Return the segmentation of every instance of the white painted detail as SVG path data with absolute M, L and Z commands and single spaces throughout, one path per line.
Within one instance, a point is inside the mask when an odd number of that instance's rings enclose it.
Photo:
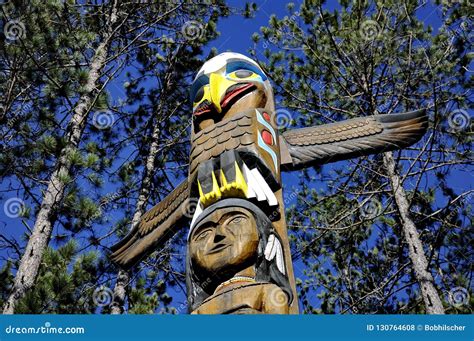
M 226 52 L 218 55 L 205 62 L 199 71 L 197 75 L 204 74 L 208 75 L 221 69 L 226 65 L 229 59 L 240 59 L 245 61 L 254 65 L 260 69 L 259 65 L 253 60 L 246 56 L 242 54 L 231 52 Z
M 275 255 L 276 252 L 274 252 L 274 246 L 275 236 L 272 234 L 271 234 L 268 239 L 264 254 L 265 254 L 265 258 L 270 261 L 272 260 Z
M 199 198 L 197 203 L 195 211 L 193 215 L 192 221 L 191 222 L 189 231 L 188 236 L 188 240 L 193 229 L 195 222 L 199 215 L 203 212 L 203 208 Z
M 275 239 L 277 245 L 276 248 L 277 249 L 276 254 L 276 263 L 277 267 L 282 274 L 285 275 L 285 267 L 283 253 L 282 246 L 278 239 Z
M 256 198 L 257 195 L 253 186 L 253 184 L 251 187 L 249 179 L 253 179 L 251 180 L 255 183 L 256 180 L 253 177 L 249 169 L 245 163 L 243 163 L 243 173 L 245 180 L 247 184 L 247 199 Z
M 259 185 L 259 186 L 263 191 L 270 206 L 277 206 L 278 204 L 277 198 L 275 196 L 273 192 L 257 168 L 251 170 L 251 172 L 254 177 Z
M 260 186 L 257 179 L 255 178 L 254 174 L 254 170 L 249 170 L 245 165 L 244 168 L 244 173 L 246 168 L 248 172 L 247 175 L 247 184 L 249 189 L 252 189 L 253 192 L 258 201 L 262 201 L 266 199 L 265 193 L 261 187 Z
M 285 275 L 286 271 L 285 270 L 285 266 L 283 254 L 282 246 L 280 242 L 275 236 L 274 234 L 271 234 L 268 239 L 268 241 L 264 252 L 265 258 L 269 261 L 275 260 L 278 269 L 281 273 Z

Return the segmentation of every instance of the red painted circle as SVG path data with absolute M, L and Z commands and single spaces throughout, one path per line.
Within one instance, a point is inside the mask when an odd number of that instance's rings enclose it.
M 267 130 L 263 130 L 261 134 L 262 136 L 263 141 L 268 145 L 273 145 L 273 139 L 271 133 Z
M 270 122 L 270 116 L 267 112 L 263 112 L 263 118 L 268 122 Z

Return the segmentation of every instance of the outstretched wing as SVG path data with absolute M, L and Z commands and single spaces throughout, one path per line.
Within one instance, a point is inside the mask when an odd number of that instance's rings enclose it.
M 345 121 L 312 127 L 290 130 L 283 133 L 280 141 L 281 155 L 281 165 L 283 170 L 294 170 L 370 154 L 405 148 L 418 141 L 425 134 L 428 124 L 428 118 L 424 110 L 416 111 L 398 114 L 380 115 L 350 119 Z
M 112 261 L 124 268 L 129 268 L 138 262 L 140 259 L 154 251 L 160 244 L 162 245 L 174 235 L 181 227 L 185 226 L 190 214 L 185 214 L 190 210 L 188 182 L 186 178 L 178 187 L 169 194 L 166 198 L 144 214 L 137 227 L 111 248 L 112 253 L 110 257 Z

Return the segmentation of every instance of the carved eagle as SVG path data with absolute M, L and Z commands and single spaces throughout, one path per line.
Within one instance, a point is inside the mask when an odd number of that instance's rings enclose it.
M 199 72 L 191 88 L 194 120 L 191 135 L 191 146 L 189 176 L 162 201 L 144 214 L 139 224 L 123 239 L 112 247 L 111 259 L 123 268 L 129 268 L 168 240 L 181 228 L 188 225 L 192 215 L 189 209 L 197 206 L 197 198 L 206 199 L 204 181 L 199 184 L 200 195 L 195 195 L 196 181 L 199 181 L 199 165 L 214 161 L 226 152 L 244 150 L 252 153 L 264 161 L 269 172 L 273 172 L 274 178 L 279 180 L 281 171 L 290 171 L 371 154 L 404 148 L 418 141 L 425 134 L 428 124 L 428 118 L 424 110 L 396 114 L 368 116 L 317 126 L 288 130 L 280 135 L 274 121 L 275 110 L 272 90 L 269 81 L 259 66 L 252 60 L 242 55 L 233 53 L 223 53 L 206 62 Z M 215 186 L 217 181 L 212 171 L 210 186 Z M 243 172 L 246 180 L 250 173 Z

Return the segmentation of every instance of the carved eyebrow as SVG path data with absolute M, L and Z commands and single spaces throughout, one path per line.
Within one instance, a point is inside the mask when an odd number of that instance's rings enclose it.
M 243 69 L 245 70 L 249 70 L 257 74 L 261 77 L 264 82 L 267 78 L 263 71 L 260 68 L 253 64 L 240 60 L 236 60 L 238 61 L 229 62 L 226 66 L 226 73 L 230 73 L 234 71 Z
M 232 218 L 240 216 L 247 218 L 249 217 L 244 213 L 239 211 L 234 211 L 225 214 L 219 219 L 219 223 L 222 223 L 226 221 L 230 218 Z
M 208 84 L 209 82 L 209 78 L 207 75 L 203 75 L 201 76 L 195 80 L 191 86 L 190 93 L 190 98 L 191 102 L 193 102 L 197 92 L 202 86 Z
M 238 210 L 233 210 L 217 216 L 213 218 L 213 215 L 207 217 L 202 221 L 200 226 L 195 227 L 192 232 L 190 238 L 195 238 L 198 233 L 207 228 L 211 228 L 215 229 L 217 225 L 225 222 L 228 218 L 238 216 L 242 216 L 248 219 L 248 215 L 241 211 L 237 209 Z
M 207 222 L 206 222 L 202 225 L 195 229 L 192 234 L 192 239 L 196 238 L 202 231 L 209 228 L 214 229 L 217 227 L 213 221 L 209 221 Z

